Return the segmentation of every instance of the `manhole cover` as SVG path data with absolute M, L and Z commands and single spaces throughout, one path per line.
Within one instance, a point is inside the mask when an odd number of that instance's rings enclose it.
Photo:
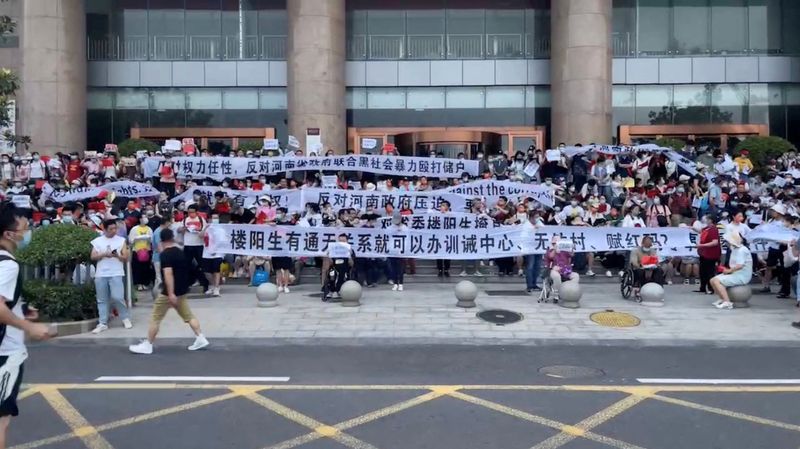
M 597 312 L 590 315 L 590 319 L 597 324 L 602 326 L 620 328 L 634 327 L 639 325 L 641 321 L 639 318 L 631 314 L 620 312 L 616 312 L 612 310 L 608 310 L 603 312 Z
M 515 323 L 523 319 L 523 315 L 516 312 L 505 310 L 486 310 L 476 314 L 477 317 L 485 321 L 498 325 L 503 325 Z
M 540 373 L 551 377 L 571 379 L 582 378 L 602 377 L 606 374 L 601 370 L 596 368 L 567 365 L 555 365 L 553 366 L 547 366 L 543 367 L 538 370 Z
M 485 294 L 489 296 L 500 296 L 504 297 L 509 296 L 530 296 L 530 294 L 524 291 L 518 290 L 509 291 L 495 290 L 485 290 Z

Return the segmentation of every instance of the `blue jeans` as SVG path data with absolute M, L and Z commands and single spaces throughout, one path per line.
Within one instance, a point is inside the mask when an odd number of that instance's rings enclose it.
M 387 259 L 388 265 L 387 263 L 388 278 L 396 284 L 403 284 L 404 270 L 404 264 L 402 258 L 391 257 Z
M 108 325 L 109 306 L 109 302 L 116 303 L 118 311 L 122 319 L 129 319 L 130 315 L 124 300 L 124 276 L 115 276 L 111 277 L 95 277 L 96 296 L 99 316 L 99 324 Z
M 541 264 L 543 257 L 541 254 L 536 254 L 534 255 L 526 255 L 525 258 L 526 267 L 525 272 L 526 283 L 527 289 L 537 288 L 537 282 L 541 269 Z

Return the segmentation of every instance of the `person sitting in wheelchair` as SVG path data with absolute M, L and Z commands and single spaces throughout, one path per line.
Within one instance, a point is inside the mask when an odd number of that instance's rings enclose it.
M 329 245 L 327 255 L 329 259 L 329 267 L 327 281 L 323 293 L 323 301 L 338 297 L 341 287 L 349 278 L 350 272 L 354 264 L 354 253 L 350 245 L 346 234 L 339 234 L 338 241 Z
M 549 275 L 552 282 L 552 286 L 554 294 L 554 302 L 558 300 L 558 295 L 562 282 L 570 280 L 579 281 L 579 275 L 573 271 L 572 260 L 574 252 L 574 246 L 572 242 L 568 240 L 560 240 L 559 236 L 554 236 L 551 242 L 551 246 L 547 251 L 544 257 L 545 266 L 549 268 L 550 272 Z
M 657 250 L 653 245 L 653 241 L 651 236 L 643 236 L 640 246 L 635 249 L 631 252 L 630 264 L 634 275 L 634 296 L 638 298 L 641 286 L 649 282 L 655 282 L 661 285 L 664 283 L 664 271 L 659 264 L 659 258 Z

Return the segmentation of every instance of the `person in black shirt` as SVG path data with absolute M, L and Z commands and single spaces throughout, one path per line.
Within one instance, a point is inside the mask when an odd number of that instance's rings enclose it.
M 174 308 L 181 318 L 189 325 L 196 336 L 195 342 L 187 349 L 193 352 L 207 347 L 209 343 L 202 333 L 199 322 L 195 317 L 188 305 L 187 296 L 191 286 L 190 263 L 179 248 L 175 244 L 173 231 L 169 228 L 161 230 L 161 243 L 160 258 L 163 284 L 162 291 L 155 301 L 147 339 L 143 340 L 138 344 L 129 346 L 130 351 L 137 354 L 152 354 L 154 342 L 158 333 L 161 322 L 169 309 Z
M 245 208 L 241 205 L 235 205 L 234 212 L 231 216 L 231 222 L 237 224 L 253 224 L 256 218 L 254 212 L 250 210 Z

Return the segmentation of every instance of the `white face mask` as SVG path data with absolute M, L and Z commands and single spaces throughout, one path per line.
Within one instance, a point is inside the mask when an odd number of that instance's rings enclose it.
M 661 201 L 660 202 L 660 198 L 655 198 L 654 200 L 654 204 L 656 205 L 660 205 Z

